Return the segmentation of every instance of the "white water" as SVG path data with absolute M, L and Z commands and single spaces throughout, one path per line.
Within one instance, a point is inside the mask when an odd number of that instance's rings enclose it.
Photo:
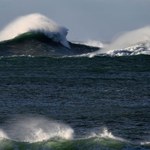
M 55 138 L 68 139 L 72 139 L 73 137 L 73 133 L 74 133 L 73 129 L 69 126 L 63 123 L 58 122 L 53 120 L 49 120 L 45 118 L 41 117 L 23 117 L 21 120 L 21 118 L 14 121 L 12 121 L 6 124 L 5 125 L 0 131 L 0 135 L 1 139 L 8 139 L 16 141 L 26 142 L 30 142 L 31 143 L 36 142 L 43 141 Z
M 90 138 L 98 137 L 99 138 L 105 138 L 103 139 L 107 138 L 105 139 L 111 139 L 123 142 L 127 142 L 128 141 L 124 139 L 119 137 L 114 136 L 109 130 L 108 132 L 108 130 L 106 127 L 101 130 L 103 131 L 97 131 L 99 132 L 96 131 L 92 132 L 89 137 Z
M 50 38 L 56 42 L 59 42 L 65 46 L 69 48 L 69 44 L 66 38 L 67 32 L 68 34 L 68 29 L 65 28 L 58 25 L 53 21 L 46 17 L 40 14 L 32 14 L 24 16 L 23 16 L 15 20 L 5 27 L 0 33 L 0 41 L 4 41 L 12 39 L 16 37 L 21 34 L 28 32 L 38 32 L 43 33 Z

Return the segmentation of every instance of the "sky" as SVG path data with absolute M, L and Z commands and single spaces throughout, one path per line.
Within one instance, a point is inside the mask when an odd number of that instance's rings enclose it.
M 34 13 L 40 13 L 48 17 L 58 23 L 59 25 L 67 27 L 69 31 L 67 38 L 72 41 L 83 41 L 92 40 L 105 41 L 109 41 L 128 31 L 140 28 L 146 26 L 150 25 L 150 0 L 0 0 L 0 31 L 9 23 L 16 18 L 20 16 L 29 14 Z

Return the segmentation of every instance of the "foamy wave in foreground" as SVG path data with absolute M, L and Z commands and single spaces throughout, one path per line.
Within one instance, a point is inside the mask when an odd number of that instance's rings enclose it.
M 63 123 L 58 122 L 53 120 L 49 120 L 45 118 L 39 117 L 24 117 L 21 119 L 17 119 L 14 123 L 13 121 L 9 123 L 5 124 L 5 125 L 0 131 L 0 139 L 9 139 L 14 141 L 27 142 L 31 143 L 36 142 L 48 140 L 55 138 L 68 139 L 72 139 L 73 137 L 73 133 L 74 133 L 73 129 L 69 126 Z
M 5 124 L 5 126 L 0 129 L 0 149 L 10 150 L 11 149 L 29 149 L 33 150 L 38 149 L 57 150 L 59 149 L 64 150 L 68 149 L 77 150 L 75 149 L 84 150 L 100 150 L 98 149 L 107 150 L 117 149 L 120 150 L 148 150 L 149 146 L 150 146 L 150 142 L 147 141 L 143 142 L 133 142 L 129 141 L 117 136 L 113 135 L 113 133 L 106 128 L 101 128 L 101 130 L 92 132 L 89 136 L 81 138 L 73 138 L 73 129 L 67 125 L 53 120 L 49 120 L 45 118 L 41 117 L 23 117 L 17 121 L 15 118 L 14 122 L 16 123 L 10 122 L 6 122 L 9 124 Z

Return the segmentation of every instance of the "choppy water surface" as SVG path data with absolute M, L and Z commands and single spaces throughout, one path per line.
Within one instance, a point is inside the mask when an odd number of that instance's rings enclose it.
M 92 150 L 107 149 L 150 149 L 149 145 L 150 137 L 150 60 L 149 56 L 140 55 L 138 56 L 109 57 L 101 56 L 92 58 L 80 57 L 62 58 L 40 57 L 5 57 L 0 59 L 0 135 L 1 139 L 0 146 L 2 150 L 13 149 L 21 149 L 25 150 L 30 149 L 64 149 L 68 150 L 75 149 L 88 149 Z

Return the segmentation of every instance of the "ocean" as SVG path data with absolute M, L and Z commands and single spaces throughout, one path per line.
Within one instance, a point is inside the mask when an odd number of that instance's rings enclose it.
M 101 47 L 96 46 L 91 43 L 75 42 L 69 42 L 65 40 L 66 32 L 66 28 L 57 27 L 57 30 L 38 27 L 29 31 L 24 30 L 14 38 L 9 37 L 8 39 L 4 38 L 4 33 L 11 32 L 7 27 L 0 35 L 1 42 L 0 43 L 0 150 L 150 150 L 150 55 L 149 41 L 142 42 L 138 42 L 130 47 L 111 50 Z M 15 23 L 16 25 L 25 19 L 25 21 L 31 18 L 36 20 L 45 20 L 45 23 L 52 24 L 50 20 L 38 14 L 35 14 L 21 19 Z

